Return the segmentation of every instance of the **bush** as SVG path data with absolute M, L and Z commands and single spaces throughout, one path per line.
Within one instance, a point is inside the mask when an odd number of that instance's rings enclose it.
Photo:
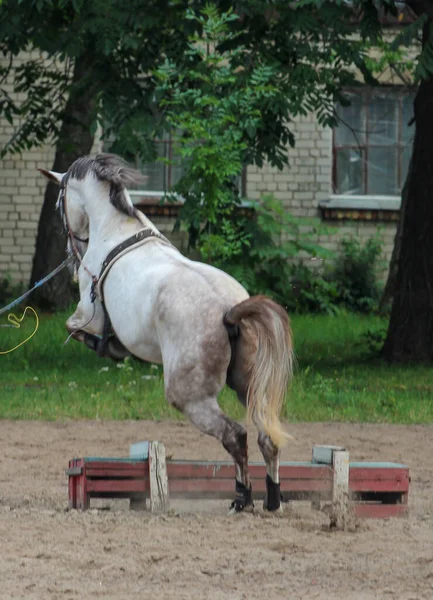
M 335 286 L 316 272 L 302 265 L 300 255 L 325 258 L 335 256 L 332 252 L 315 243 L 313 238 L 327 230 L 317 222 L 293 218 L 274 196 L 265 196 L 259 204 L 255 205 L 251 216 L 223 222 L 218 233 L 202 235 L 199 248 L 203 260 L 223 269 L 237 279 L 252 294 L 264 294 L 269 295 L 292 311 L 332 312 L 336 294 Z M 304 231 L 306 224 L 309 231 Z
M 23 284 L 16 284 L 12 283 L 10 276 L 6 275 L 2 275 L 0 278 L 0 308 L 7 304 L 22 294 L 24 288 Z
M 337 303 L 343 305 L 350 310 L 367 313 L 377 308 L 380 297 L 380 288 L 377 277 L 377 271 L 382 254 L 383 242 L 379 233 L 374 237 L 369 239 L 363 244 L 354 237 L 346 238 L 341 241 L 341 252 L 338 256 L 331 276 L 337 289 Z

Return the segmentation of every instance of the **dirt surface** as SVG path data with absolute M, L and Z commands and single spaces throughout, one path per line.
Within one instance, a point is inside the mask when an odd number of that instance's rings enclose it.
M 84 456 L 127 456 L 130 443 L 147 439 L 162 440 L 172 458 L 207 459 L 226 459 L 226 454 L 213 439 L 202 436 L 188 424 L 167 422 L 81 422 L 59 423 L 0 421 L 0 599 L 145 599 L 288 599 L 361 600 L 397 598 L 401 600 L 433 599 L 433 428 L 418 426 L 327 424 L 299 424 L 289 427 L 295 438 L 283 453 L 283 460 L 309 460 L 313 443 L 346 445 L 353 460 L 393 461 L 407 463 L 411 469 L 410 514 L 408 518 L 360 522 L 353 532 L 329 532 L 326 515 L 312 511 L 306 502 L 287 505 L 281 517 L 269 517 L 261 511 L 232 517 L 227 516 L 227 502 L 179 502 L 167 516 L 130 512 L 126 501 L 97 501 L 98 507 L 83 513 L 67 510 L 67 479 L 64 472 L 70 458 Z M 251 438 L 250 449 L 252 461 L 261 458 Z

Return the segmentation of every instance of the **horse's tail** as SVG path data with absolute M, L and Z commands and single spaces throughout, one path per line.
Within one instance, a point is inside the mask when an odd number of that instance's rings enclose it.
M 256 295 L 232 307 L 224 316 L 224 322 L 227 327 L 238 325 L 240 330 L 238 342 L 242 344 L 243 366 L 247 379 L 247 414 L 260 430 L 264 431 L 278 448 L 284 445 L 291 436 L 284 431 L 280 419 L 280 415 L 288 384 L 293 372 L 293 353 L 292 336 L 289 318 L 284 308 L 266 296 Z

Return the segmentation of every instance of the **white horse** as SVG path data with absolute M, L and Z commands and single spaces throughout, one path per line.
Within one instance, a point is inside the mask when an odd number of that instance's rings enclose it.
M 76 310 L 65 325 L 74 338 L 95 349 L 104 332 L 104 308 L 109 317 L 114 335 L 106 346 L 105 354 L 117 358 L 128 353 L 144 361 L 163 364 L 165 392 L 168 402 L 184 413 L 199 430 L 218 439 L 234 460 L 236 468 L 235 496 L 231 511 L 238 512 L 253 505 L 248 467 L 247 434 L 244 427 L 226 416 L 219 407 L 217 397 L 225 383 L 234 389 L 259 431 L 258 442 L 267 466 L 265 508 L 272 511 L 280 508 L 279 470 L 279 449 L 289 436 L 283 430 L 279 416 L 292 370 L 292 339 L 288 315 L 281 306 L 265 296 L 249 296 L 246 290 L 232 277 L 216 268 L 184 257 L 132 203 L 126 185 L 142 179 L 142 175 L 113 155 L 102 154 L 76 160 L 64 175 L 41 169 L 42 173 L 60 185 L 59 206 L 68 236 L 68 248 L 79 260 L 78 274 L 80 299 Z

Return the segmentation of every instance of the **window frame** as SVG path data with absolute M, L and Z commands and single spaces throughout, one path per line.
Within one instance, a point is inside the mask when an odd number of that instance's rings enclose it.
M 389 85 L 384 85 L 379 87 L 365 86 L 345 88 L 345 92 L 351 94 L 355 93 L 360 95 L 362 99 L 362 107 L 365 112 L 366 124 L 363 143 L 336 145 L 337 127 L 332 128 L 332 189 L 331 198 L 337 206 L 339 199 L 344 206 L 351 200 L 359 204 L 364 202 L 370 206 L 372 200 L 378 202 L 382 209 L 386 202 L 391 202 L 394 208 L 397 200 L 401 198 L 401 194 L 381 194 L 368 192 L 368 157 L 370 149 L 391 147 L 393 150 L 397 150 L 399 158 L 397 166 L 397 183 L 402 190 L 404 182 L 402 175 L 403 165 L 403 153 L 405 146 L 403 140 L 403 97 L 414 94 L 414 90 L 403 86 Z M 381 90 L 395 94 L 395 99 L 398 103 L 398 121 L 397 138 L 395 144 L 369 144 L 369 137 L 371 133 L 368 126 L 370 114 L 371 95 Z M 366 193 L 361 194 L 337 193 L 337 160 L 338 152 L 344 149 L 361 151 L 364 163 L 362 175 L 363 185 Z
M 160 202 L 169 194 L 180 203 L 184 203 L 184 198 L 178 194 L 172 193 L 171 190 L 173 178 L 172 168 L 175 166 L 171 163 L 164 163 L 157 159 L 153 163 L 162 163 L 164 168 L 164 175 L 163 180 L 166 187 L 162 190 L 137 188 L 128 190 L 133 202 L 136 198 L 137 203 L 144 199 L 156 199 Z M 245 165 L 238 177 L 239 185 L 239 191 L 241 198 L 241 206 L 250 204 L 245 199 L 247 184 L 247 168 Z M 168 151 L 164 155 L 170 162 L 173 157 L 173 137 L 171 129 L 167 139 L 155 139 L 153 143 L 167 145 Z M 146 177 L 146 175 L 137 157 L 132 164 L 138 170 Z

